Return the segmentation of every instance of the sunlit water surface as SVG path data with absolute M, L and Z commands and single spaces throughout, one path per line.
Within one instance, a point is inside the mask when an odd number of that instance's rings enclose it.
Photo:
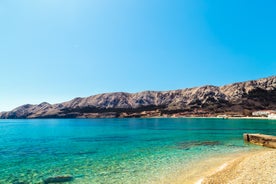
M 64 175 L 72 175 L 75 179 L 68 183 L 101 183 L 105 184 L 118 183 L 151 183 L 180 168 L 188 167 L 192 162 L 212 156 L 232 153 L 254 149 L 258 147 L 243 143 L 242 134 L 246 132 L 263 133 L 276 135 L 276 120 L 268 120 L 192 119 L 185 118 L 175 119 L 165 119 L 70 119 L 0 120 L 0 183 L 42 183 L 45 178 Z

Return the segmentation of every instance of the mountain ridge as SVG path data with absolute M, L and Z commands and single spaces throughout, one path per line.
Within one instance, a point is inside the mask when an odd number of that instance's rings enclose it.
M 178 116 L 215 116 L 221 114 L 226 114 L 238 116 L 250 115 L 254 110 L 276 109 L 276 76 L 264 78 L 219 86 L 208 85 L 197 87 L 165 91 L 144 91 L 136 93 L 119 92 L 109 93 L 104 93 L 82 98 L 78 97 L 66 102 L 54 104 L 50 104 L 46 102 L 41 103 L 37 105 L 27 104 L 18 107 L 10 111 L 0 113 L 0 118 L 4 119 L 23 118 L 100 118 L 104 117 L 108 118 L 121 117 L 150 117 L 161 116 L 165 117 Z

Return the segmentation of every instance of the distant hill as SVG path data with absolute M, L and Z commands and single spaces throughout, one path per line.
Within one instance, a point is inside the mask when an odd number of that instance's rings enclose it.
M 215 116 L 221 114 L 225 114 L 235 116 L 246 116 L 257 110 L 276 109 L 276 76 L 266 78 L 231 84 L 219 87 L 210 85 L 199 87 L 168 91 L 147 91 L 136 93 L 127 93 L 123 92 L 107 93 L 96 95 L 85 98 L 76 98 L 67 102 L 56 104 L 50 104 L 45 102 L 38 105 L 31 105 L 29 104 L 18 107 L 11 111 L 0 113 L 0 118 L 92 118 L 105 117 L 109 118 L 118 117 L 151 117 L 162 116 L 166 117 L 175 116 Z

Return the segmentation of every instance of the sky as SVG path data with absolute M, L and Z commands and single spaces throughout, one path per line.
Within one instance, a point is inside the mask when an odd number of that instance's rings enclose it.
M 76 97 L 84 97 L 100 93 L 121 91 L 130 92 L 137 92 L 147 90 L 169 90 L 206 85 L 221 85 L 271 76 L 276 74 L 276 21 L 276 0 L 267 0 L 263 1 L 255 0 L 158 0 L 0 0 L 0 77 L 1 81 L 0 96 L 0 111 L 10 110 L 20 105 L 27 104 L 37 104 L 45 101 L 55 103 L 66 101 Z

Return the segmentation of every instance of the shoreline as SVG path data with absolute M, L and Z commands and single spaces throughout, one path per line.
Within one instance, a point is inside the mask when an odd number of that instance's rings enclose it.
M 156 116 L 152 117 L 140 117 L 143 118 L 172 118 L 179 119 L 177 118 L 182 119 L 182 118 L 185 119 L 227 119 L 225 120 L 230 119 L 247 119 L 251 120 L 249 119 L 260 120 L 276 120 L 276 119 L 274 119 L 266 117 L 248 117 L 250 116 L 242 117 L 226 117 L 228 118 L 218 117 L 212 116 L 208 117 L 194 116 L 187 116 L 171 117 L 159 116 Z
M 175 119 L 226 119 L 224 120 L 231 119 L 236 119 L 261 120 L 276 120 L 276 119 L 267 117 L 255 117 L 251 116 L 237 117 L 230 117 L 232 116 L 226 117 L 208 116 L 144 116 L 140 117 L 84 117 L 66 118 L 57 117 L 55 118 L 0 118 L 0 120 L 40 120 L 59 119 L 133 119 L 166 119 L 170 118 Z
M 264 149 L 264 150 L 249 152 L 243 155 L 229 161 L 216 168 L 215 171 L 208 175 L 204 176 L 197 181 L 196 184 L 208 184 L 237 183 L 260 183 L 265 184 L 276 183 L 276 177 L 275 173 L 276 167 L 276 149 Z
M 236 152 L 223 155 L 214 155 L 207 158 L 202 159 L 193 161 L 189 166 L 160 177 L 158 181 L 152 182 L 154 184 L 158 183 L 165 184 L 184 184 L 225 184 L 232 183 L 230 184 L 243 183 L 260 183 L 265 184 L 276 183 L 276 174 L 274 177 L 274 172 L 276 169 L 276 149 L 266 148 L 259 148 L 261 149 L 256 149 L 239 152 Z
M 242 150 L 240 151 L 223 154 L 219 153 L 219 154 L 209 154 L 201 158 L 193 160 L 186 165 L 184 165 L 175 170 L 164 173 L 159 177 L 161 178 L 154 178 L 157 180 L 148 183 L 155 184 L 202 184 L 204 178 L 212 175 L 220 170 L 224 169 L 228 163 L 237 158 L 238 158 L 242 157 L 251 153 L 261 152 L 263 151 L 262 147 L 261 149 L 257 148 L 258 149 L 246 150 Z

